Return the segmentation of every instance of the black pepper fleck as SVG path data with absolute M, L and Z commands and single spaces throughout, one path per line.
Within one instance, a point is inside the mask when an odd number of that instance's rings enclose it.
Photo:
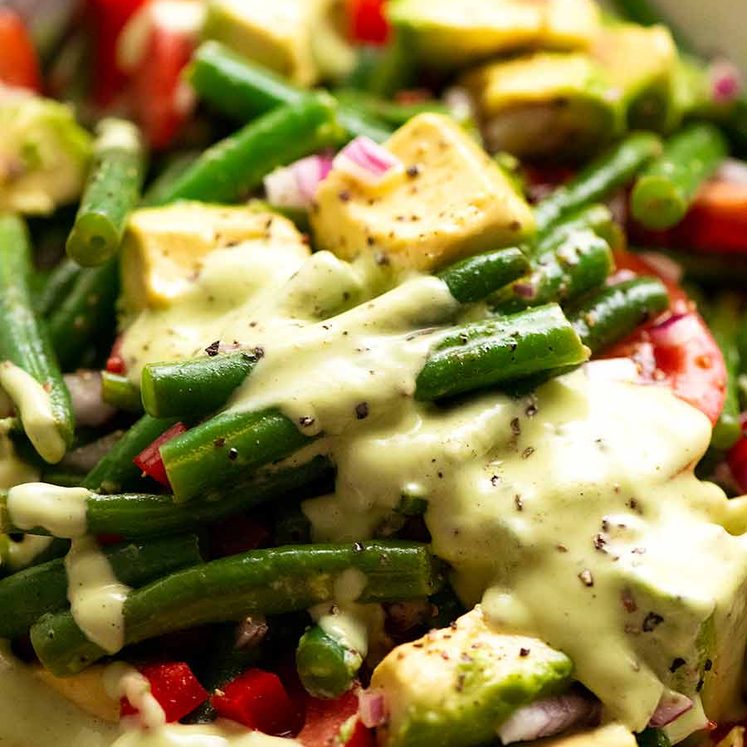
M 532 456 L 532 455 L 535 451 L 534 447 L 529 447 L 525 448 L 521 455 L 523 459 L 526 459 Z
M 676 657 L 672 662 L 669 668 L 670 673 L 675 673 L 679 669 L 686 664 L 686 660 L 680 657 Z
M 208 345 L 205 349 L 206 354 L 211 357 L 217 356 L 219 352 L 220 342 L 221 341 L 217 340 Z
M 415 178 L 420 174 L 420 170 L 418 166 L 416 165 L 412 165 L 407 168 L 406 174 L 411 178 Z
M 651 632 L 662 623 L 664 622 L 664 618 L 660 615 L 654 612 L 649 612 L 646 616 L 642 624 L 642 630 L 645 632 Z
M 586 587 L 593 587 L 594 583 L 593 576 L 590 570 L 586 569 L 579 573 L 578 577 L 581 581 Z
M 361 402 L 356 405 L 355 410 L 356 418 L 359 420 L 365 419 L 369 414 L 369 407 L 367 402 Z
M 228 457 L 231 461 L 235 461 L 238 457 L 238 451 L 235 447 L 231 447 L 228 452 Z
M 309 427 L 313 425 L 315 421 L 314 417 L 307 416 L 303 416 L 299 418 L 299 424 L 303 427 Z
M 528 656 L 530 653 L 530 649 L 522 647 L 519 652 L 519 656 L 523 658 Z
M 214 447 L 217 448 L 222 448 L 225 444 L 225 438 L 220 437 L 214 440 Z
M 713 663 L 711 659 L 706 659 L 705 663 L 704 664 L 704 669 L 706 672 L 711 671 L 712 667 L 713 667 Z

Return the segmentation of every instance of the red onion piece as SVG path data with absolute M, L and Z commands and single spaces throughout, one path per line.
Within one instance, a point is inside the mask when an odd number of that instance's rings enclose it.
M 600 703 L 588 696 L 576 693 L 567 694 L 537 701 L 521 708 L 512 714 L 498 729 L 498 736 L 504 745 L 516 742 L 528 741 L 556 735 L 576 726 L 587 725 L 595 725 L 599 720 L 601 709 Z
M 268 201 L 272 206 L 300 209 L 306 209 L 310 206 L 322 181 L 326 178 L 332 167 L 332 156 L 319 154 L 306 157 L 286 167 L 279 168 L 267 175 L 264 180 L 264 186 Z
M 64 375 L 64 381 L 70 393 L 77 425 L 96 427 L 101 426 L 117 413 L 115 408 L 104 402 L 101 376 L 98 371 L 85 371 L 81 370 L 74 373 Z
M 97 440 L 79 447 L 67 453 L 60 463 L 60 467 L 81 473 L 86 473 L 93 469 L 101 460 L 112 449 L 122 436 L 125 431 L 117 430 Z
M 743 84 L 740 72 L 736 65 L 730 61 L 725 59 L 715 60 L 711 65 L 710 72 L 711 92 L 713 99 L 716 103 L 723 104 L 730 103 L 736 100 L 740 95 L 743 89 Z
M 671 723 L 693 708 L 693 702 L 689 697 L 673 691 L 670 691 L 661 698 L 656 710 L 649 721 L 649 726 L 656 728 L 661 728 Z
M 682 266 L 670 257 L 659 252 L 650 251 L 652 252 L 640 252 L 640 256 L 664 279 L 672 282 L 679 283 L 682 278 L 684 272 Z
M 729 183 L 747 186 L 747 163 L 736 159 L 727 159 L 721 165 L 717 171 L 715 177 L 717 181 L 721 181 Z
M 402 168 L 402 162 L 389 151 L 366 136 L 360 136 L 351 141 L 335 158 L 333 164 L 334 168 L 345 173 L 366 184 L 377 184 L 394 169 Z
M 385 723 L 388 717 L 386 703 L 383 693 L 380 690 L 371 689 L 359 691 L 359 714 L 362 724 L 368 728 L 374 728 L 380 726 Z

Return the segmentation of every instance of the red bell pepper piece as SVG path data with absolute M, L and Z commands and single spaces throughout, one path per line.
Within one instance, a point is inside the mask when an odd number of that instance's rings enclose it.
M 222 688 L 211 699 L 212 705 L 220 716 L 233 720 L 249 728 L 273 735 L 287 735 L 292 733 L 298 728 L 299 714 L 298 709 L 289 695 L 280 679 L 276 674 L 255 668 L 250 668 Z
M 0 82 L 15 87 L 27 88 L 36 91 L 41 90 L 41 78 L 38 58 L 29 34 L 20 15 L 10 8 L 0 8 Z
M 144 5 L 145 0 L 88 0 L 88 5 L 92 30 L 91 36 L 94 44 L 94 66 L 93 97 L 96 104 L 104 108 L 110 106 L 123 90 L 127 77 L 117 60 L 117 43 L 126 24 L 139 8 Z
M 661 276 L 654 267 L 638 256 L 625 252 L 615 252 L 615 259 L 621 279 L 632 274 L 659 277 L 668 288 L 670 297 L 670 309 L 665 315 L 642 327 L 630 336 L 605 352 L 604 358 L 629 357 L 638 363 L 641 378 L 653 382 L 669 384 L 678 396 L 699 409 L 715 424 L 723 408 L 726 394 L 727 373 L 723 356 L 709 329 L 683 290 L 671 279 Z M 679 323 L 688 330 L 687 340 L 679 344 L 654 343 L 650 330 L 673 316 L 679 317 Z
M 106 363 L 105 368 L 107 372 L 114 374 L 123 375 L 126 371 L 126 367 L 122 352 L 123 341 L 121 336 L 118 336 L 115 341 Z
M 336 700 L 323 700 L 309 697 L 306 702 L 306 718 L 305 725 L 296 738 L 304 747 L 327 747 L 341 745 L 348 747 L 372 747 L 375 743 L 372 732 L 357 719 L 358 705 L 358 697 L 352 690 Z M 350 732 L 346 742 L 341 740 L 341 732 Z M 351 719 L 356 719 L 350 731 L 345 727 Z
M 385 13 L 385 0 L 347 0 L 347 12 L 349 24 L 349 36 L 353 42 L 361 44 L 382 45 L 386 43 L 389 37 L 390 31 L 389 23 Z
M 183 718 L 208 699 L 209 695 L 199 682 L 187 664 L 183 662 L 169 662 L 142 666 L 138 670 L 149 680 L 151 693 L 164 711 L 167 722 L 172 723 Z M 127 699 L 123 698 L 121 702 L 121 716 L 136 715 L 138 712 Z
M 747 493 L 747 413 L 743 413 L 741 417 L 742 434 L 737 442 L 732 446 L 727 455 L 727 462 L 733 477 L 739 488 L 743 492 Z
M 134 464 L 140 468 L 144 474 L 154 479 L 166 487 L 170 489 L 170 484 L 160 452 L 160 446 L 187 431 L 187 427 L 183 423 L 178 422 L 163 433 L 133 459 Z

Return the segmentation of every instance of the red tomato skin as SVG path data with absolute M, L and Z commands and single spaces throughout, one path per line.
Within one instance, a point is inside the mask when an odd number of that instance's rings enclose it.
M 42 88 L 39 62 L 33 43 L 20 15 L 10 8 L 0 8 L 0 82 L 13 87 L 26 88 L 38 92 Z
M 626 339 L 618 343 L 604 353 L 604 358 L 629 357 L 638 363 L 642 379 L 656 383 L 669 384 L 677 395 L 700 410 L 715 424 L 723 408 L 726 395 L 727 372 L 723 356 L 708 327 L 682 289 L 670 279 L 661 276 L 644 259 L 627 252 L 615 252 L 615 260 L 619 271 L 659 277 L 669 290 L 671 309 L 658 319 L 642 327 Z M 653 344 L 649 332 L 651 328 L 674 315 L 691 317 L 694 332 L 685 345 L 671 347 Z M 653 359 L 654 366 L 646 365 Z
M 173 723 L 183 718 L 208 699 L 209 695 L 192 672 L 188 664 L 181 662 L 168 662 L 144 665 L 138 669 L 149 681 L 152 695 L 163 709 L 168 723 Z M 135 715 L 138 711 L 123 697 L 121 704 L 121 716 Z
M 358 707 L 358 698 L 354 691 L 350 691 L 336 700 L 324 700 L 308 697 L 306 701 L 306 718 L 305 725 L 296 738 L 305 747 L 343 747 L 373 747 L 375 742 L 372 731 L 366 728 L 360 721 L 356 722 L 350 737 L 344 744 L 340 740 L 340 730 L 349 719 L 357 715 Z
M 248 728 L 258 730 L 271 735 L 287 735 L 297 730 L 298 711 L 280 679 L 276 674 L 252 667 L 223 687 L 211 699 L 212 704 L 220 716 L 233 720 Z
M 385 12 L 385 0 L 347 0 L 347 12 L 349 24 L 349 36 L 352 41 L 359 44 L 384 45 L 388 41 L 390 34 L 390 27 Z
M 134 464 L 141 469 L 143 473 L 154 479 L 166 487 L 170 489 L 170 484 L 163 461 L 160 454 L 160 446 L 187 431 L 187 427 L 179 421 L 166 431 L 154 441 L 133 459 Z

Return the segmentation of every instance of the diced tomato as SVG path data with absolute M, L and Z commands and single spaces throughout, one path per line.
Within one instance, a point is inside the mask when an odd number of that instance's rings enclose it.
M 211 526 L 210 537 L 211 554 L 216 557 L 222 557 L 245 552 L 265 546 L 270 538 L 271 534 L 267 525 L 256 519 L 245 516 L 235 516 Z
M 131 22 L 140 26 L 135 38 L 143 35 L 142 46 L 138 45 L 133 58 L 129 60 L 131 79 L 129 88 L 130 102 L 134 116 L 140 125 L 150 146 L 156 150 L 165 149 L 171 144 L 190 114 L 193 101 L 190 90 L 182 78 L 182 72 L 190 60 L 196 45 L 200 28 L 182 19 L 198 19 L 193 10 L 193 3 L 186 2 L 183 11 L 172 3 L 168 6 L 161 0 L 154 0 Z M 180 12 L 179 23 L 172 22 Z
M 41 90 L 41 78 L 38 58 L 29 34 L 19 14 L 9 8 L 0 8 L 0 82 L 15 87 L 27 88 L 37 91 Z
M 247 670 L 222 688 L 211 699 L 212 704 L 220 716 L 233 720 L 249 728 L 273 735 L 287 735 L 297 730 L 300 718 L 299 709 L 290 697 L 278 675 L 256 668 Z
M 742 492 L 747 493 L 747 413 L 742 413 L 741 420 L 742 433 L 740 438 L 729 451 L 727 457 L 727 462 L 733 477 Z
M 95 103 L 99 106 L 106 107 L 111 105 L 124 88 L 127 76 L 117 61 L 117 43 L 126 24 L 139 8 L 144 5 L 145 0 L 88 0 L 89 16 L 92 29 L 91 36 L 94 42 L 94 72 L 93 95 Z
M 167 723 L 175 722 L 183 718 L 209 698 L 208 692 L 204 689 L 191 670 L 188 664 L 180 661 L 145 665 L 139 668 L 140 672 L 147 678 L 150 684 L 151 693 L 164 711 Z M 121 716 L 135 715 L 139 713 L 127 699 L 123 698 L 121 702 Z
M 302 744 L 306 747 L 336 747 L 341 744 L 350 747 L 373 747 L 374 741 L 372 732 L 368 729 L 357 719 L 358 699 L 356 694 L 352 690 L 336 700 L 322 700 L 314 698 L 308 698 L 306 704 L 306 718 L 305 725 L 296 738 Z M 346 741 L 341 741 L 341 732 L 348 732 L 348 722 L 352 719 L 356 719 L 350 730 L 350 735 Z
M 133 460 L 134 464 L 140 468 L 144 474 L 154 479 L 166 487 L 171 487 L 160 452 L 160 447 L 167 442 L 187 431 L 187 427 L 183 423 L 178 422 L 166 431 L 141 452 Z
M 381 45 L 386 43 L 389 37 L 390 31 L 389 23 L 385 13 L 386 0 L 347 0 L 347 11 L 349 23 L 349 34 L 352 41 L 361 44 Z
M 668 383 L 678 396 L 699 409 L 715 424 L 723 408 L 726 392 L 727 374 L 723 356 L 709 329 L 683 290 L 669 278 L 661 276 L 654 267 L 638 256 L 625 252 L 616 252 L 615 257 L 618 268 L 617 278 L 622 279 L 631 275 L 658 276 L 668 288 L 670 297 L 670 310 L 658 319 L 638 330 L 632 335 L 605 352 L 604 357 L 629 357 L 637 363 L 642 378 L 653 382 Z M 671 335 L 671 343 L 660 331 L 663 325 L 677 323 L 678 335 Z
M 125 362 L 122 353 L 122 349 L 123 341 L 121 336 L 116 338 L 109 356 L 106 362 L 105 368 L 109 373 L 123 375 L 126 371 Z
M 738 182 L 712 181 L 702 186 L 690 210 L 682 222 L 672 229 L 664 232 L 650 232 L 632 224 L 631 232 L 638 241 L 651 246 L 662 246 L 714 254 L 738 254 L 747 256 L 747 184 Z

